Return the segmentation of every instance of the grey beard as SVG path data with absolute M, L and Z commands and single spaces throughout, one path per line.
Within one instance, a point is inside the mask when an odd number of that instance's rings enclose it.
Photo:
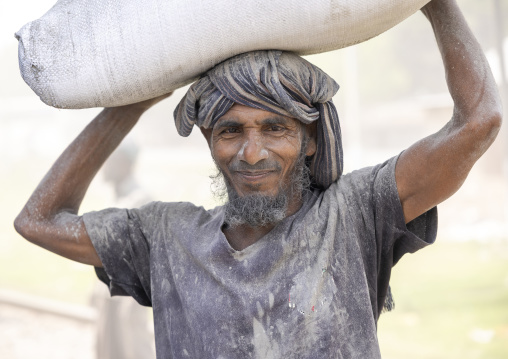
M 241 197 L 235 193 L 234 196 L 229 195 L 229 200 L 225 205 L 225 222 L 230 227 L 235 227 L 241 225 L 246 224 L 252 227 L 261 227 L 277 223 L 281 221 L 285 218 L 288 206 L 288 195 L 281 191 L 274 197 L 258 194 L 254 194 Z
M 227 201 L 224 206 L 225 214 L 225 223 L 230 227 L 234 227 L 246 224 L 252 227 L 261 227 L 269 225 L 274 225 L 283 220 L 286 216 L 289 203 L 292 198 L 299 199 L 303 198 L 305 191 L 308 191 L 310 187 L 310 171 L 305 162 L 305 154 L 302 152 L 290 176 L 290 185 L 285 187 L 280 185 L 277 195 L 273 196 L 258 194 L 254 194 L 243 196 L 239 196 L 230 182 L 219 167 L 217 166 L 218 172 L 215 176 L 211 176 L 213 181 L 212 185 L 213 191 L 215 196 L 224 200 L 227 196 Z

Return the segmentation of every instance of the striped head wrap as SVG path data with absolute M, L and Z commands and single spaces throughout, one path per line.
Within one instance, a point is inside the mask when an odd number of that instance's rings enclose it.
M 317 121 L 317 149 L 310 164 L 310 169 L 315 185 L 326 188 L 340 177 L 343 167 L 343 158 L 340 126 L 337 112 L 331 98 L 338 90 L 339 86 L 333 79 L 318 68 L 302 58 L 292 53 L 271 50 L 249 52 L 229 59 L 213 68 L 191 86 L 175 110 L 174 114 L 176 126 L 179 134 L 186 137 L 190 134 L 194 125 L 206 128 L 212 128 L 219 118 L 223 116 L 235 103 L 272 112 L 277 114 L 295 118 L 306 124 Z

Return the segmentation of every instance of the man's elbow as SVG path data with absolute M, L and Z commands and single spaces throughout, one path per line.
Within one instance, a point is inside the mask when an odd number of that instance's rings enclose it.
M 26 214 L 25 210 L 22 210 L 15 219 L 14 222 L 14 227 L 17 232 L 24 238 L 32 242 L 31 238 L 33 238 L 33 237 L 32 233 L 35 226 L 34 221 L 30 219 L 30 217 Z
M 24 238 L 30 242 L 37 245 L 42 246 L 43 244 L 45 222 L 39 218 L 28 212 L 25 207 L 17 216 L 14 221 L 14 227 L 17 232 Z
M 503 112 L 501 106 L 497 106 L 490 110 L 485 117 L 484 125 L 485 127 L 484 132 L 485 130 L 485 137 L 489 145 L 494 141 L 500 131 L 503 119 Z
M 499 106 L 492 106 L 492 107 L 479 112 L 474 116 L 474 120 L 467 122 L 466 128 L 467 128 L 477 144 L 485 150 L 493 143 L 499 132 L 502 124 L 502 108 Z
M 497 133 L 499 130 L 502 124 L 503 116 L 503 108 L 501 104 L 501 103 L 496 101 L 497 103 L 496 105 L 492 105 L 487 112 L 488 113 L 487 117 L 487 121 L 489 124 L 493 129 L 497 129 Z

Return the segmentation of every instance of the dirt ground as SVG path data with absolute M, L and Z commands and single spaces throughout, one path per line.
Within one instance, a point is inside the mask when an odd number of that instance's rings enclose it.
M 1 357 L 7 359 L 26 359 L 30 358 L 47 359 L 94 359 L 94 351 L 93 324 L 76 320 L 68 319 L 54 315 L 15 307 L 8 305 L 0 304 L 0 339 Z

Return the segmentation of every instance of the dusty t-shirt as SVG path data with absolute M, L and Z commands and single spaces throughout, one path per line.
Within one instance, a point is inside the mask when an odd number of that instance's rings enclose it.
M 405 253 L 413 252 L 434 241 L 437 229 L 437 209 L 432 209 L 406 226 L 396 186 L 394 172 L 396 157 L 383 164 L 344 175 L 326 191 L 309 194 L 298 212 L 284 220 L 262 239 L 240 252 L 230 246 L 221 230 L 224 216 L 222 207 L 206 210 L 188 203 L 152 203 L 137 210 L 112 209 L 86 214 L 84 218 L 87 230 L 104 266 L 97 274 L 109 285 L 112 294 L 131 295 L 144 305 L 153 305 L 154 314 L 157 358 L 380 358 L 375 325 L 385 299 L 392 265 Z

